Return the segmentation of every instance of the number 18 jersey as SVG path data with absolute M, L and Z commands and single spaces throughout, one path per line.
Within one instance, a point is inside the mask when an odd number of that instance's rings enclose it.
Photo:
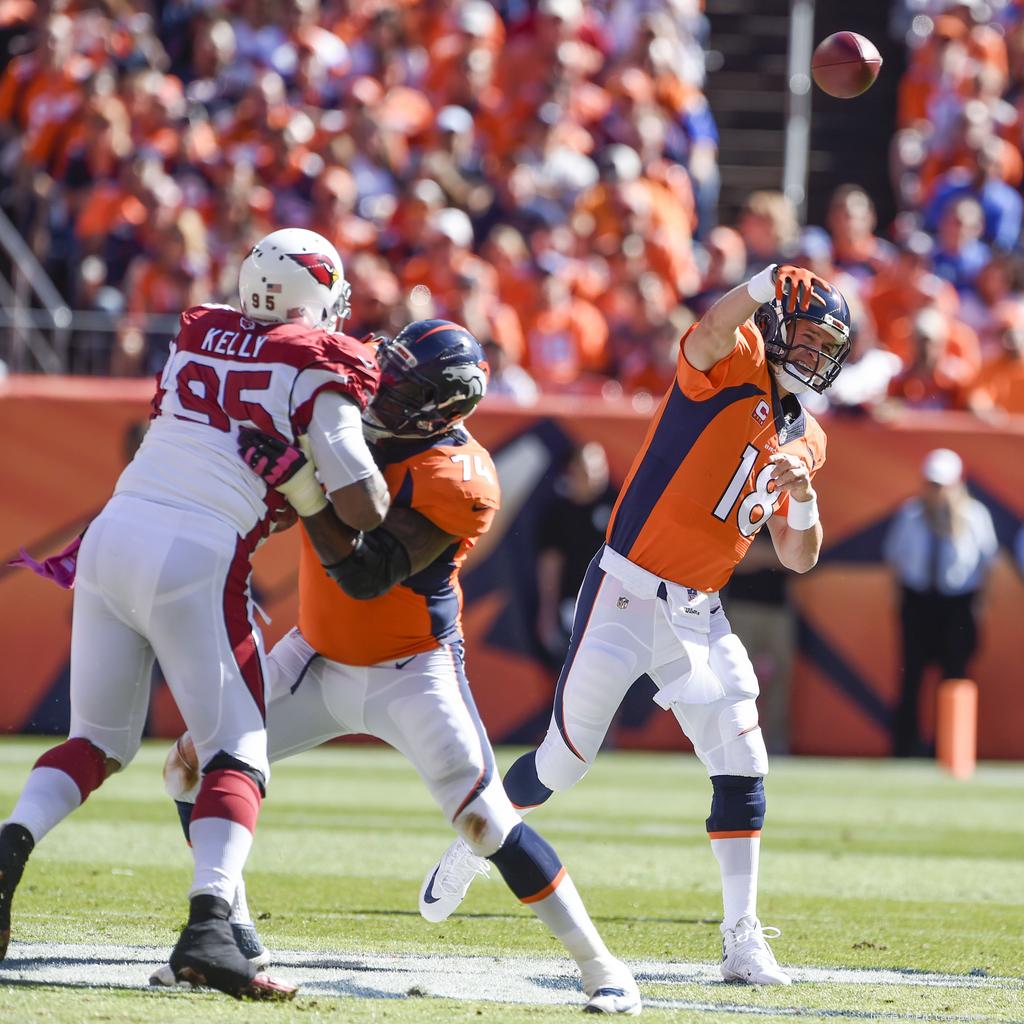
M 662 579 L 703 591 L 715 591 L 724 586 L 759 530 L 775 512 L 786 513 L 789 497 L 776 491 L 769 457 L 779 451 L 795 454 L 814 475 L 825 461 L 826 435 L 810 414 L 799 409 L 794 398 L 780 399 L 761 336 L 751 320 L 737 329 L 734 351 L 704 373 L 691 367 L 683 348 L 692 326 L 680 343 L 676 377 L 657 410 L 616 502 L 605 538 L 609 547 Z
M 197 306 L 184 312 L 154 397 L 152 423 L 138 452 L 118 481 L 114 494 L 130 494 L 167 505 L 205 511 L 232 524 L 242 537 L 268 529 L 271 508 L 280 507 L 280 501 L 237 455 L 238 425 L 247 424 L 292 443 L 308 430 L 316 397 L 324 391 L 340 392 L 364 407 L 376 389 L 379 373 L 372 351 L 356 339 L 295 323 L 260 323 L 226 306 Z

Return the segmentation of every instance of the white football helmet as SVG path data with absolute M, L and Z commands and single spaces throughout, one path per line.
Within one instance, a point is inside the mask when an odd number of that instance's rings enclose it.
M 342 262 L 338 251 L 326 238 L 312 231 L 299 228 L 287 228 L 272 232 L 256 243 L 240 266 L 239 289 L 241 308 L 246 316 L 256 321 L 284 322 L 297 321 L 332 331 L 339 330 L 341 323 L 350 313 L 349 299 L 351 288 L 344 276 Z

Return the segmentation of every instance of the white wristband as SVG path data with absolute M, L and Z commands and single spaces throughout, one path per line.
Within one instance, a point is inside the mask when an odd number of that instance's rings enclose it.
M 819 520 L 819 516 L 816 495 L 807 501 L 796 501 L 791 497 L 788 505 L 787 518 L 787 523 L 790 528 L 801 531 L 810 530 Z
M 747 282 L 747 291 L 751 298 L 760 304 L 768 302 L 776 297 L 776 285 L 774 275 L 777 265 L 771 263 Z

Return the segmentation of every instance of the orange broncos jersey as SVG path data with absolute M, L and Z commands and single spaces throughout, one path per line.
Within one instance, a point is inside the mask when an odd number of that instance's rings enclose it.
M 787 423 L 762 338 L 751 320 L 737 329 L 735 349 L 705 373 L 692 368 L 682 348 L 693 326 L 681 340 L 675 380 L 662 401 L 616 502 L 606 536 L 608 546 L 664 580 L 710 592 L 724 586 L 757 532 L 774 512 L 785 513 L 789 496 L 776 492 L 769 457 L 780 450 L 797 455 L 814 474 L 825 461 L 825 434 L 806 410 Z
M 312 545 L 303 530 L 299 575 L 299 625 L 304 638 L 323 656 L 348 665 L 369 665 L 407 658 L 461 638 L 462 594 L 458 571 L 479 536 L 488 530 L 501 500 L 496 470 L 488 452 L 463 429 L 423 442 L 399 441 L 375 445 L 374 453 L 389 488 L 393 506 L 411 508 L 424 516 L 440 529 L 459 538 L 429 566 L 405 579 L 377 598 L 360 601 L 347 596 L 325 572 Z

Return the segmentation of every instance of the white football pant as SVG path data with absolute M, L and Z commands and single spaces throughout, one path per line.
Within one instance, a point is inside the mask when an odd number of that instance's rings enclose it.
M 615 713 L 633 682 L 646 673 L 660 689 L 654 701 L 672 710 L 710 775 L 766 776 L 768 769 L 767 754 L 756 714 L 757 679 L 741 641 L 731 630 L 717 594 L 705 595 L 672 586 L 668 592 L 661 586 L 661 596 L 641 595 L 601 567 L 601 551 L 589 567 L 577 601 L 572 639 L 556 692 L 551 722 L 536 755 L 536 771 L 542 784 L 553 791 L 569 788 L 582 778 L 597 755 Z
M 494 853 L 520 819 L 504 792 L 487 735 L 476 710 L 465 674 L 462 642 L 438 648 L 408 658 L 367 666 L 350 666 L 319 656 L 295 627 L 273 648 L 267 658 L 271 699 L 267 714 L 268 748 L 271 761 L 277 761 L 343 735 L 367 734 L 383 740 L 404 755 L 417 770 L 438 805 L 478 856 Z
M 260 633 L 251 620 L 248 591 L 249 549 L 232 526 L 204 513 L 171 507 L 127 495 L 116 495 L 89 526 L 79 552 L 74 598 L 70 676 L 71 719 L 70 737 L 83 737 L 125 767 L 139 749 L 150 698 L 152 666 L 156 657 L 196 747 L 200 767 L 221 751 L 269 776 L 263 715 L 266 673 Z

